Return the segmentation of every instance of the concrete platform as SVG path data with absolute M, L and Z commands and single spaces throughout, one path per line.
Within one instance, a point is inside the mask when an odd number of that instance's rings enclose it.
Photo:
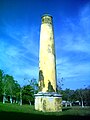
M 54 92 L 50 93 L 52 92 L 49 93 L 49 92 L 42 93 L 44 92 L 40 92 L 36 94 L 35 95 L 35 110 L 46 112 L 57 112 L 62 111 L 62 103 L 61 105 L 62 100 L 62 96 L 61 95 Z

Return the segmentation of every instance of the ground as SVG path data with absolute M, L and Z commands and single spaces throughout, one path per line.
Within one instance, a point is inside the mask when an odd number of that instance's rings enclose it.
M 69 108 L 71 107 L 63 108 L 63 111 L 61 112 L 48 113 L 36 111 L 34 108 L 34 106 L 25 105 L 19 106 L 21 105 L 6 103 L 4 104 L 0 103 L 0 120 L 8 120 L 6 119 L 13 120 L 28 120 L 32 119 L 33 120 L 33 119 L 48 120 L 60 120 L 58 119 L 63 120 L 85 120 L 85 119 L 89 120 L 90 118 L 90 107 L 80 108 L 82 107 L 75 107 Z

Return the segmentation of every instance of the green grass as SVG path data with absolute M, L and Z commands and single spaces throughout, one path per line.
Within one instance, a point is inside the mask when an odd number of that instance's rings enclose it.
M 0 120 L 5 120 L 9 118 L 9 120 L 11 119 L 14 120 L 19 120 L 17 119 L 21 120 L 21 119 L 23 120 L 28 119 L 26 120 L 35 119 L 46 120 L 48 119 L 53 120 L 51 119 L 58 120 L 79 120 L 90 119 L 90 107 L 80 108 L 82 107 L 75 107 L 69 108 L 71 107 L 63 108 L 63 111 L 61 112 L 44 112 L 36 111 L 34 108 L 34 106 L 24 105 L 21 106 L 17 104 L 13 104 L 7 103 L 4 104 L 0 103 L 0 118 L 3 118 L 1 119 Z

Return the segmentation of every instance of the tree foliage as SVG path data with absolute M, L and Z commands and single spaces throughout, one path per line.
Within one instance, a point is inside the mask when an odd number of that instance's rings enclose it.
M 34 94 L 36 94 L 38 91 L 38 84 L 35 78 L 31 78 L 33 79 L 29 80 L 29 85 L 32 86 L 33 90 L 34 90 Z
M 1 70 L 0 71 L 0 96 L 6 95 L 9 96 L 14 97 L 18 97 L 19 96 L 20 86 L 17 81 L 14 80 L 13 76 L 6 74 Z
M 62 98 L 64 100 L 74 102 L 74 101 L 78 101 L 82 102 L 83 100 L 85 106 L 86 105 L 90 105 L 90 88 L 88 87 L 84 89 L 81 89 L 71 90 L 69 89 L 61 90 Z
M 3 82 L 4 74 L 3 70 L 0 69 L 0 99 L 3 92 Z
M 34 99 L 34 90 L 32 86 L 28 85 L 27 85 L 23 87 L 22 92 L 22 97 L 23 103 L 29 103 L 29 104 L 33 103 Z
M 33 78 L 27 82 L 29 82 L 29 84 L 24 86 L 23 85 L 22 92 L 22 97 L 23 103 L 35 104 L 34 103 L 34 93 L 35 95 L 38 91 L 38 86 L 37 82 L 35 78 Z

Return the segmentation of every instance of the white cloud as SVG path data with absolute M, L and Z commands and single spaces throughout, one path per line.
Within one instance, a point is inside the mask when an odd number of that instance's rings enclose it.
M 90 27 L 90 4 L 88 4 L 83 8 L 82 8 L 79 14 L 80 16 L 80 25 L 84 27 L 83 28 L 85 29 L 85 32 L 90 33 L 90 29 L 89 31 Z
M 18 48 L 17 46 L 13 46 L 12 44 L 7 43 L 2 40 L 1 39 L 0 45 L 0 49 L 1 47 L 0 52 L 0 60 L 2 64 L 0 64 L 0 68 L 1 68 L 6 71 L 7 71 L 7 74 L 9 74 L 13 75 L 15 79 L 16 79 L 20 82 L 22 83 L 22 79 L 27 76 L 29 78 L 36 77 L 36 79 L 38 75 L 37 73 L 37 69 L 38 69 L 37 65 L 34 65 L 38 63 L 37 62 L 34 58 L 31 58 L 31 56 L 27 56 L 23 49 Z M 35 64 L 32 63 L 34 62 Z
M 78 16 L 77 15 L 77 20 L 76 18 L 72 19 L 66 18 L 65 22 L 64 23 L 64 30 L 62 32 L 60 37 L 58 37 L 58 42 L 60 45 L 62 49 L 62 50 L 67 51 L 83 52 L 88 53 L 86 54 L 90 54 L 90 48 L 89 50 L 90 46 L 90 5 L 86 5 L 83 9 L 81 9 Z M 59 42 L 61 39 L 61 43 Z M 58 45 L 58 49 L 59 51 L 59 47 Z
M 19 80 L 17 81 L 22 85 L 20 86 L 25 85 L 26 82 L 27 84 L 29 79 L 30 80 L 33 78 L 37 79 L 38 78 L 38 74 L 37 70 L 38 72 L 38 67 L 29 65 L 26 67 L 22 66 L 22 68 L 18 68 L 17 65 L 14 70 L 13 68 L 13 74 L 14 72 L 13 76 L 14 74 L 15 79 Z M 24 80 L 25 78 L 25 82 Z
M 23 84 L 22 79 L 23 81 L 24 77 L 28 78 L 29 79 L 33 77 L 38 78 L 38 60 L 37 62 L 39 50 L 38 47 L 39 46 L 38 44 L 39 31 L 36 26 L 31 26 L 30 30 L 29 28 L 28 30 L 26 25 L 25 28 L 21 29 L 20 27 L 16 26 L 13 25 L 13 26 L 8 23 L 7 24 L 4 20 L 4 25 L 3 30 L 6 35 L 10 37 L 9 38 L 12 42 L 9 43 L 5 38 L 0 39 L 1 42 L 0 47 L 1 48 L 0 53 L 1 57 L 0 55 L 0 60 L 2 61 L 2 65 L 1 63 L 0 66 L 3 70 L 3 66 L 5 71 L 6 68 L 7 73 L 13 75 L 19 82 L 19 83 Z
M 83 62 L 85 63 L 79 62 L 75 63 L 72 61 L 73 62 L 69 61 L 69 59 L 66 59 L 66 62 L 64 59 L 63 63 L 63 65 L 61 61 L 60 64 L 57 64 L 57 80 L 61 82 L 61 80 L 62 76 L 63 78 L 62 84 L 63 82 L 64 86 L 60 86 L 64 89 L 67 88 L 76 89 L 81 87 L 81 89 L 84 85 L 88 86 L 90 83 L 90 69 L 89 65 L 90 67 L 90 62 Z
M 77 81 L 77 78 L 83 79 L 81 78 L 87 76 L 90 78 L 89 76 L 90 70 L 89 65 L 90 67 L 90 63 L 87 59 L 88 62 L 86 63 L 84 62 L 83 64 L 82 60 L 84 57 L 84 55 L 80 62 L 79 60 L 78 62 L 78 58 L 74 56 L 76 60 L 77 61 L 72 61 L 69 54 L 68 53 L 74 52 L 77 54 L 84 53 L 88 55 L 90 55 L 90 12 L 90 8 L 87 4 L 85 7 L 80 10 L 79 15 L 78 15 L 76 20 L 71 19 L 66 19 L 64 23 L 64 27 L 65 27 L 61 33 L 60 37 L 59 38 L 59 34 L 56 39 L 56 48 L 57 56 L 55 56 L 59 58 L 56 58 L 57 68 L 57 74 L 60 73 L 61 73 L 61 77 L 63 77 L 67 79 L 71 82 L 73 77 L 73 81 Z M 12 73 L 16 80 L 17 79 L 21 84 L 23 81 L 24 77 L 28 77 L 29 78 L 34 76 L 37 77 L 38 75 L 38 61 L 35 59 L 38 59 L 39 47 L 38 42 L 39 44 L 39 31 L 36 26 L 31 26 L 30 29 L 27 30 L 27 28 L 21 28 L 17 26 L 16 27 L 11 25 L 5 22 L 3 30 L 10 38 L 10 39 L 14 41 L 12 43 L 8 43 L 8 41 L 3 38 L 4 39 L 0 39 L 0 60 L 2 64 L 0 64 L 0 66 L 1 68 L 6 67 L 6 68 L 10 74 Z
M 37 57 L 38 57 L 39 46 L 38 48 L 39 44 L 38 46 L 39 36 L 39 31 L 37 27 L 35 26 L 31 26 L 31 27 L 28 31 L 27 27 L 22 29 L 15 26 L 13 26 L 9 24 L 4 21 L 5 27 L 3 29 L 5 33 L 6 34 L 12 38 L 13 40 L 18 42 L 18 44 L 21 44 L 19 45 L 25 49 L 25 51 L 23 51 L 31 54 Z
M 90 59 L 88 56 L 90 55 L 90 5 L 87 5 L 79 11 L 79 15 L 77 16 L 77 20 L 75 17 L 75 20 L 71 19 L 66 19 L 64 25 L 65 28 L 64 29 L 62 32 L 60 38 L 58 35 L 56 42 L 57 40 L 58 45 L 56 47 L 57 54 L 58 58 L 56 64 L 57 62 L 57 74 L 60 73 L 61 73 L 61 77 L 63 77 L 67 80 L 71 82 L 72 80 L 77 81 L 78 79 L 82 81 L 82 79 L 88 79 L 85 81 L 89 80 L 90 76 L 90 63 L 89 59 Z M 80 55 L 83 54 L 82 56 Z

